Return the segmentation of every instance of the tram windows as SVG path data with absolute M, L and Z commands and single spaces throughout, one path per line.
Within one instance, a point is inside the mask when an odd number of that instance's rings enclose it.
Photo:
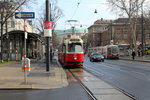
M 108 48 L 108 54 L 111 54 L 111 48 Z
M 118 54 L 118 52 L 117 48 L 112 48 L 112 53 L 114 54 Z
M 82 52 L 83 50 L 82 51 L 82 46 L 78 44 L 78 45 L 75 46 L 75 52 Z
M 81 44 L 77 43 L 72 43 L 68 45 L 68 52 L 83 52 Z

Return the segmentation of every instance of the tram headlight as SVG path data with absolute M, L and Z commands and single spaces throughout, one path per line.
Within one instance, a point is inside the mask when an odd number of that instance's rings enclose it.
M 74 59 L 75 60 L 77 60 L 76 56 Z
M 103 59 L 104 59 L 104 56 L 100 57 Z

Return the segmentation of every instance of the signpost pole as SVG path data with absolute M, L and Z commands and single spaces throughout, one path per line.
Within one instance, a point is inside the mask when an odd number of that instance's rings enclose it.
M 24 67 L 27 67 L 26 62 L 26 42 L 27 36 L 26 23 L 26 19 L 24 19 Z M 28 70 L 24 69 L 24 82 L 26 85 L 27 81 L 27 71 Z
M 29 59 L 26 58 L 26 50 L 27 52 L 26 47 L 27 47 L 26 44 L 26 40 L 28 35 L 27 32 L 27 28 L 26 19 L 31 19 L 35 18 L 35 13 L 33 12 L 15 12 L 15 18 L 18 19 L 24 19 L 24 49 L 23 53 L 24 53 L 22 61 L 23 61 L 23 65 L 22 69 L 24 70 L 24 83 L 27 84 L 27 70 L 30 66 L 29 65 Z M 28 65 L 27 63 L 28 61 Z

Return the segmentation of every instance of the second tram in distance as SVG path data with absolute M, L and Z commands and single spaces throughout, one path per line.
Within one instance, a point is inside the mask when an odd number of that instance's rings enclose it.
M 83 66 L 84 58 L 83 45 L 83 41 L 80 37 L 79 39 L 79 36 L 73 35 L 68 35 L 66 39 L 64 39 L 64 40 L 60 47 L 59 46 L 58 55 L 58 59 L 63 66 L 72 65 Z
M 95 52 L 101 53 L 104 57 L 110 59 L 108 58 L 113 59 L 119 59 L 119 49 L 118 45 L 108 45 L 104 46 L 94 47 L 88 49 L 89 54 L 90 53 Z

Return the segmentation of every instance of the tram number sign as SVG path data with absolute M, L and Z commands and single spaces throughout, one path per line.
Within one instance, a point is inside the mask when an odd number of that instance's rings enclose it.
M 52 37 L 52 21 L 45 21 L 44 24 L 44 36 L 47 37 Z
M 44 24 L 44 29 L 52 29 L 52 21 L 45 21 Z

